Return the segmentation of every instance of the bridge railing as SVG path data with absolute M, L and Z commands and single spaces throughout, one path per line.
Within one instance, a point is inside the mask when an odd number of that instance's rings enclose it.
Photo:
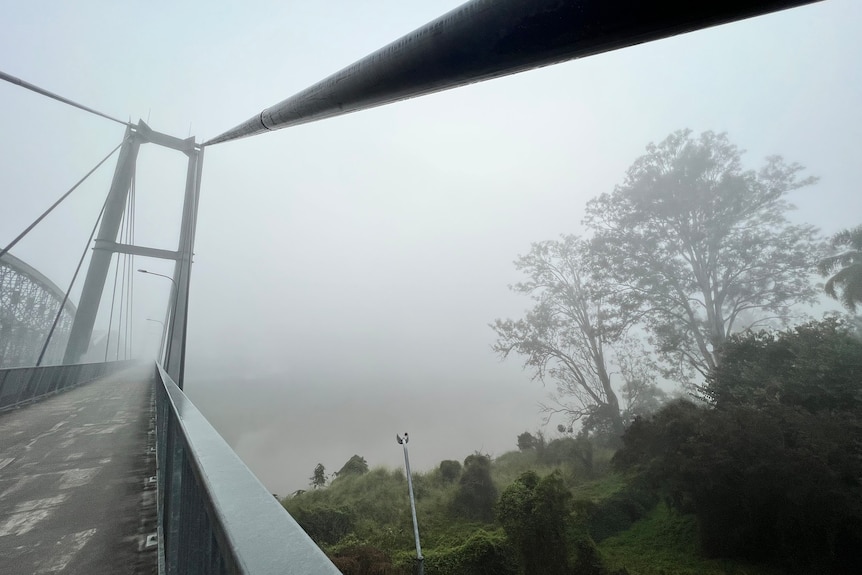
M 159 526 L 160 572 L 167 575 L 186 574 L 289 575 L 335 575 L 340 573 L 326 556 L 244 464 L 162 368 L 157 365 L 156 386 L 157 477 L 159 498 Z
M 130 360 L 101 363 L 91 363 L 67 365 L 0 369 L 0 412 L 18 407 L 24 404 L 31 402 L 130 367 L 134 362 Z

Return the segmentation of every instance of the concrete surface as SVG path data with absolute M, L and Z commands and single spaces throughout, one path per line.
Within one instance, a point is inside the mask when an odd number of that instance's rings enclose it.
M 93 382 L 0 416 L 0 575 L 55 574 L 155 574 L 157 570 L 156 547 L 146 545 L 147 535 L 156 531 L 155 485 L 147 481 L 155 472 L 155 455 L 149 451 L 153 445 L 152 366 L 128 370 Z

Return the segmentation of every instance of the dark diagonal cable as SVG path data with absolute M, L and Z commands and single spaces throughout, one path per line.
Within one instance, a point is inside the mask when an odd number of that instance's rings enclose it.
M 123 338 L 123 324 L 126 289 L 126 283 L 128 272 L 128 254 L 122 253 L 122 272 L 120 286 L 120 294 L 119 311 L 117 329 L 117 338 L 115 359 L 119 360 L 120 343 Z M 121 233 L 121 241 L 128 243 L 128 218 L 129 214 L 128 203 L 131 197 L 127 197 L 126 211 L 124 215 L 124 220 L 123 224 L 125 231 Z
M 117 286 L 117 281 L 119 273 L 119 262 L 120 258 L 118 253 L 115 253 L 116 257 L 115 268 L 115 274 L 112 292 L 111 306 L 110 310 L 107 334 L 105 348 L 105 356 L 104 361 L 107 362 L 111 337 L 111 329 L 113 318 L 115 301 Z
M 89 237 L 77 266 L 75 272 L 58 310 L 42 348 L 36 364 L 37 367 L 40 366 L 61 315 L 67 302 L 72 288 L 79 273 L 84 260 L 88 252 L 99 223 L 105 210 L 108 200 L 107 196 L 102 207 Z
M 121 147 L 125 141 L 123 142 L 114 149 L 71 188 L 21 233 L 9 244 L 0 251 L 0 258 L 4 255 L 31 231 L 37 225 L 52 211 L 76 189 Z
M 129 310 L 127 314 L 127 330 L 128 334 L 127 339 L 127 357 L 131 358 L 132 354 L 133 332 L 133 317 L 132 312 L 134 308 L 133 301 L 134 296 L 135 262 L 135 256 L 133 253 L 130 258 L 129 295 Z M 131 199 L 130 208 L 131 212 L 130 221 L 130 245 L 135 245 L 136 190 L 134 175 L 131 184 Z
M 126 126 L 132 125 L 130 123 L 118 119 L 73 101 L 10 75 L 0 71 L 0 79 L 1 79 L 24 88 L 66 104 L 102 117 Z

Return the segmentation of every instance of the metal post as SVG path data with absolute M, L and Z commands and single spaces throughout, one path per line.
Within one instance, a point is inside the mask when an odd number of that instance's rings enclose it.
M 175 265 L 173 277 L 176 287 L 172 315 L 169 321 L 165 369 L 181 389 L 183 388 L 184 361 L 190 280 L 198 200 L 200 188 L 200 177 L 203 157 L 202 150 L 195 149 L 187 153 L 189 158 L 180 236 L 178 248 L 180 256 Z
M 424 575 L 424 558 L 422 554 L 419 535 L 412 480 L 412 476 L 410 468 L 407 444 L 409 440 L 409 435 L 405 431 L 404 436 L 396 435 L 398 443 L 402 445 L 404 452 L 406 473 L 408 484 L 408 489 L 413 525 L 416 551 L 417 557 L 416 556 L 415 571 L 416 575 Z
M 113 253 L 105 250 L 93 250 L 79 305 L 72 326 L 64 357 L 64 364 L 79 363 L 88 350 L 93 329 L 109 269 Z M 140 145 L 140 140 L 130 126 L 126 130 L 125 139 L 118 160 L 97 239 L 109 242 L 115 242 L 123 216 L 138 152 Z

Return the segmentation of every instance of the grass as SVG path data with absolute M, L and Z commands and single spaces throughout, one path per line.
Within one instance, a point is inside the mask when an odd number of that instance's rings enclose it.
M 630 575 L 777 575 L 781 572 L 758 566 L 734 561 L 702 558 L 698 553 L 697 528 L 694 516 L 688 515 L 683 516 L 671 511 L 663 504 L 659 504 L 650 514 L 627 530 L 600 543 L 598 548 L 607 567 L 614 569 L 625 568 Z
M 587 500 L 595 502 L 601 501 L 622 490 L 627 486 L 627 479 L 622 475 L 617 473 L 611 472 L 601 478 L 573 485 L 572 492 L 575 500 Z

